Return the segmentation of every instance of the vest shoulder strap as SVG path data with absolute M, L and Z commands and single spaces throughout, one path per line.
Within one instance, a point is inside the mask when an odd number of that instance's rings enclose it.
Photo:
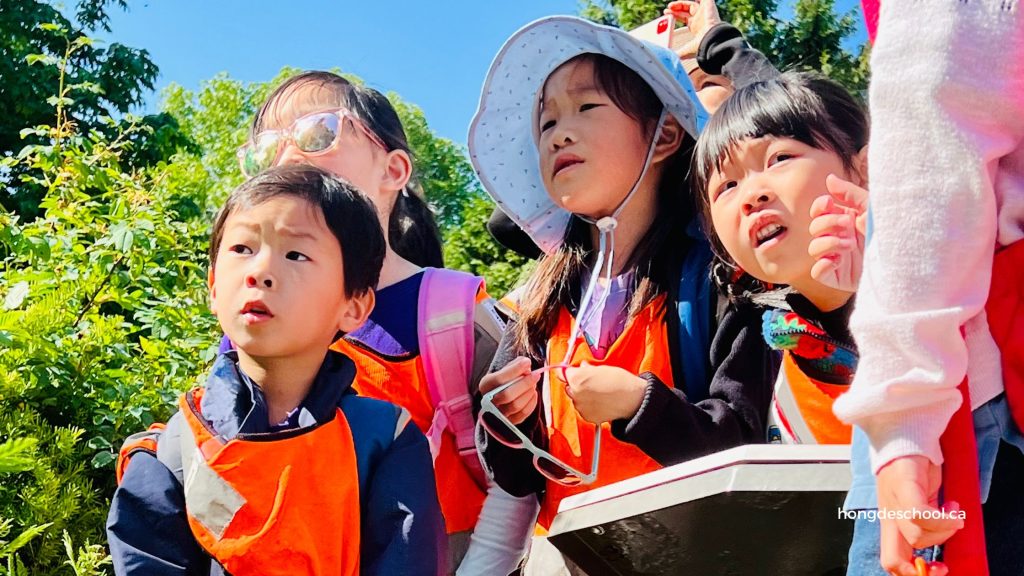
M 439 453 L 443 432 L 446 428 L 452 432 L 461 459 L 482 486 L 486 486 L 485 476 L 476 453 L 471 397 L 469 393 L 469 384 L 474 354 L 475 328 L 474 315 L 478 295 L 484 286 L 483 279 L 466 273 L 445 269 L 427 268 L 420 289 L 418 307 L 418 338 L 424 371 L 435 412 L 430 428 L 426 433 L 433 458 Z

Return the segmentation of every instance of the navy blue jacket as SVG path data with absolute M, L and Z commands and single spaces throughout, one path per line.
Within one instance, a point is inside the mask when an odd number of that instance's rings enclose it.
M 446 558 L 444 525 L 436 495 L 431 457 L 425 437 L 414 425 L 405 425 L 402 409 L 388 402 L 357 396 L 351 385 L 356 366 L 347 356 L 329 351 L 311 389 L 288 428 L 299 428 L 299 421 L 327 422 L 340 406 L 351 428 L 356 455 L 362 522 L 360 572 L 365 575 L 437 575 Z M 106 527 L 116 575 L 177 576 L 214 576 L 226 573 L 195 541 L 186 517 L 183 486 L 168 467 L 150 453 L 138 451 L 132 458 L 114 495 Z M 279 430 L 269 426 L 267 407 L 261 390 L 237 368 L 237 357 L 233 351 L 219 356 L 207 381 L 201 407 L 203 415 L 226 441 L 240 434 L 262 433 Z

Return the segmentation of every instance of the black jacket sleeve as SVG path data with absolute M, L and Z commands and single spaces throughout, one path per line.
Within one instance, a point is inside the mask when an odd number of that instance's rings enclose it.
M 483 457 L 496 482 L 503 490 L 516 497 L 524 497 L 530 494 L 536 494 L 539 498 L 545 488 L 545 479 L 536 469 L 533 464 L 532 454 L 527 450 L 507 447 L 484 431 L 480 430 L 485 442 Z M 493 372 L 502 368 L 519 356 L 530 356 L 514 346 L 515 320 L 507 325 L 489 370 Z M 543 448 L 548 444 L 538 402 L 538 409 L 519 425 L 519 429 L 531 439 L 536 446 Z M 479 410 L 481 394 L 476 393 L 475 409 Z M 540 367 L 539 361 L 533 360 L 534 369 Z M 538 393 L 540 393 L 540 382 L 538 382 Z
M 724 22 L 715 25 L 707 32 L 698 49 L 697 63 L 704 72 L 710 75 L 724 75 L 731 81 L 736 90 L 751 83 L 772 78 L 780 73 L 761 52 L 751 47 L 738 29 L 730 24 Z
M 765 442 L 765 425 L 779 364 L 779 356 L 768 348 L 761 335 L 761 308 L 747 304 L 729 306 L 720 322 L 712 342 L 711 363 L 714 371 L 708 399 L 694 404 L 689 402 L 681 390 L 669 388 L 651 374 L 641 374 L 648 382 L 645 399 L 632 419 L 612 421 L 612 433 L 618 439 L 634 444 L 662 465 L 671 465 L 742 444 Z

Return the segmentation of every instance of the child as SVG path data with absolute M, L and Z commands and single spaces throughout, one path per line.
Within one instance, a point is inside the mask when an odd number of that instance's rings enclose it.
M 738 444 L 761 441 L 776 365 L 759 336 L 759 312 L 752 308 L 732 308 L 724 315 L 713 340 L 680 357 L 671 326 L 681 319 L 675 302 L 683 265 L 700 242 L 685 177 L 697 124 L 692 89 L 676 54 L 642 43 L 620 30 L 569 17 L 552 17 L 532 23 L 509 38 L 491 67 L 469 135 L 470 157 L 487 191 L 546 254 L 526 286 L 515 321 L 507 329 L 490 373 L 479 386 L 485 393 L 483 423 L 501 439 L 504 426 L 517 424 L 533 445 L 486 441 L 483 452 L 499 484 L 514 495 L 536 495 L 541 502 L 539 525 L 547 529 L 564 497 Z M 679 306 L 686 318 L 704 317 L 715 302 L 695 289 Z M 711 385 L 684 377 L 683 363 L 715 371 Z M 532 549 L 526 573 L 553 574 L 553 568 L 543 566 L 539 548 Z M 707 270 L 696 270 L 681 281 L 693 287 L 702 284 Z M 541 365 L 571 365 L 567 370 L 549 368 L 531 373 Z
M 1024 574 L 1020 545 L 1021 516 L 1004 516 L 1009 504 L 1020 499 L 1020 477 L 1000 477 L 998 467 L 1024 450 L 1022 387 L 1020 310 L 1024 209 L 1024 12 L 1017 3 L 928 1 L 910 3 L 882 0 L 872 58 L 871 111 L 877 127 L 871 143 L 872 224 L 859 303 L 851 322 L 864 359 L 849 394 L 835 405 L 839 416 L 865 429 L 871 446 L 863 451 L 864 466 L 877 475 L 877 505 L 892 512 L 916 509 L 922 513 L 900 520 L 883 520 L 873 535 L 875 573 L 914 574 L 911 550 L 946 542 L 943 559 L 952 575 Z M 956 503 L 966 517 L 921 518 L 939 511 L 940 484 L 944 509 Z M 1008 480 L 1015 489 L 1000 503 L 997 487 Z M 979 504 L 988 497 L 984 514 Z
M 694 158 L 694 188 L 705 192 L 699 196 L 704 219 L 710 229 L 723 272 L 718 275 L 733 296 L 765 299 L 754 293 L 782 284 L 793 290 L 784 296 L 788 309 L 765 312 L 763 330 L 768 345 L 784 351 L 783 366 L 770 412 L 769 442 L 849 444 L 852 432 L 831 413 L 833 400 L 848 389 L 858 357 L 847 327 L 863 240 L 854 229 L 855 220 L 832 202 L 828 190 L 865 185 L 868 120 L 863 110 L 843 88 L 826 78 L 810 74 L 786 73 L 774 79 L 753 83 L 739 89 L 714 116 L 699 139 Z M 831 174 L 850 181 L 843 184 Z
M 186 392 L 165 431 L 127 442 L 119 466 L 119 486 L 113 498 L 107 528 L 116 573 L 145 575 L 282 574 L 330 575 L 438 573 L 443 526 L 433 485 L 428 446 L 404 409 L 385 402 L 357 396 L 352 388 L 356 367 L 350 358 L 328 349 L 339 333 L 349 333 L 363 324 L 374 305 L 374 289 L 384 255 L 384 241 L 372 204 L 351 186 L 313 167 L 297 166 L 268 170 L 234 190 L 216 218 L 211 237 L 210 305 L 235 349 L 218 356 L 205 385 Z
M 502 328 L 480 278 L 460 272 L 420 266 L 440 266 L 440 261 L 401 248 L 413 249 L 418 245 L 441 246 L 433 216 L 416 190 L 410 146 L 397 113 L 386 97 L 373 89 L 354 85 L 334 73 L 313 71 L 297 75 L 281 85 L 268 98 L 253 121 L 251 140 L 240 152 L 242 170 L 251 176 L 272 165 L 310 163 L 353 183 L 376 204 L 382 227 L 389 231 L 384 262 L 376 292 L 377 304 L 365 325 L 337 341 L 333 347 L 354 360 L 358 370 L 354 387 L 362 395 L 391 401 L 407 409 L 416 425 L 426 432 L 435 464 L 436 487 L 450 540 L 448 570 L 465 576 L 508 574 L 521 559 L 536 512 L 536 502 L 514 499 L 486 480 L 474 444 L 471 394 L 490 365 Z

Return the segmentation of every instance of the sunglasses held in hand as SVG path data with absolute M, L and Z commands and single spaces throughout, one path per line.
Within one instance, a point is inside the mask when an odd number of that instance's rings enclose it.
M 585 473 L 565 463 L 550 453 L 537 447 L 527 436 L 508 420 L 494 404 L 494 397 L 513 386 L 528 376 L 522 376 L 498 387 L 483 395 L 480 415 L 478 419 L 476 438 L 478 449 L 482 454 L 486 438 L 482 433 L 483 429 L 501 443 L 512 448 L 528 450 L 533 456 L 533 462 L 538 471 L 547 478 L 560 484 L 570 486 L 591 484 L 597 478 L 601 433 L 601 425 L 596 425 L 591 472 Z M 564 382 L 566 379 L 565 370 L 569 367 L 566 363 L 539 368 L 531 372 L 529 376 L 556 371 Z

